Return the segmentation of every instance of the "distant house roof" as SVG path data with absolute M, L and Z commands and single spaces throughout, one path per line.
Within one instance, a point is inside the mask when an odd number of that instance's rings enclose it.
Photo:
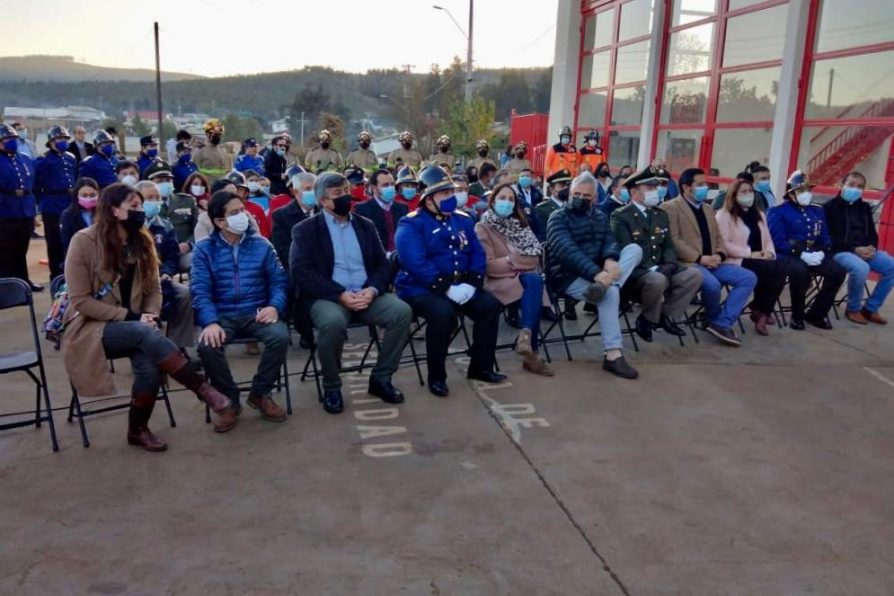
M 93 108 L 82 106 L 68 106 L 63 108 L 44 108 L 22 107 L 5 107 L 3 111 L 3 115 L 5 119 L 10 119 L 14 118 L 25 119 L 68 120 L 83 121 L 87 122 L 92 121 L 100 121 L 106 118 L 105 112 Z

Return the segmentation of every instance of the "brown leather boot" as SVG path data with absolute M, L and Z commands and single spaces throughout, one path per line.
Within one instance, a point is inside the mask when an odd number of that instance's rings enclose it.
M 259 410 L 264 420 L 274 422 L 281 422 L 287 420 L 287 415 L 284 409 L 276 403 L 269 395 L 258 396 L 251 394 L 248 398 L 247 402 L 251 407 Z
M 535 353 L 531 353 L 523 356 L 523 369 L 533 373 L 544 376 L 554 376 L 554 373 L 550 367 Z
M 219 413 L 226 409 L 230 404 L 229 398 L 217 390 L 192 368 L 188 366 L 188 359 L 179 351 L 175 351 L 158 363 L 159 369 L 170 376 L 179 383 L 196 394 L 197 398 L 208 405 L 214 412 Z
M 213 422 L 214 433 L 224 433 L 230 431 L 236 426 L 237 422 L 238 411 L 233 407 L 226 407 Z
M 148 423 L 155 405 L 156 395 L 142 392 L 135 392 L 132 397 L 131 405 L 129 413 L 129 422 L 127 436 L 127 444 L 138 446 L 149 452 L 161 452 L 167 450 L 167 444 L 161 439 L 152 433 L 148 427 Z

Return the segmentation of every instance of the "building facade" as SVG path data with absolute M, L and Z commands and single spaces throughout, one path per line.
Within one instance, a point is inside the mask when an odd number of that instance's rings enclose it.
M 819 186 L 818 192 L 831 194 L 843 174 L 856 168 L 868 176 L 869 197 L 879 198 L 894 182 L 894 1 L 878 0 L 559 0 L 557 38 L 549 125 L 550 143 L 556 143 L 559 128 L 571 124 L 579 146 L 586 131 L 599 131 L 607 158 L 614 171 L 626 164 L 643 166 L 656 156 L 664 157 L 674 175 L 691 166 L 714 172 L 714 182 L 727 183 L 752 160 L 769 165 L 778 197 L 788 173 L 796 168 L 804 169 Z

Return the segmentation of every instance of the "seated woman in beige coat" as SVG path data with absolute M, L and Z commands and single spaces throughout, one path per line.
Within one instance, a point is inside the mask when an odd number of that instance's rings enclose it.
M 107 364 L 107 359 L 130 358 L 134 375 L 127 441 L 148 451 L 165 451 L 166 443 L 150 431 L 148 425 L 156 400 L 163 374 L 167 374 L 192 391 L 218 414 L 231 406 L 229 399 L 209 385 L 189 364 L 175 344 L 157 329 L 162 298 L 159 282 L 159 267 L 153 239 L 144 226 L 143 196 L 125 184 L 113 184 L 103 190 L 99 199 L 93 224 L 73 236 L 65 263 L 65 273 L 70 299 L 64 318 L 66 324 L 62 342 L 65 366 L 73 386 L 81 396 L 96 397 L 116 394 L 114 380 Z
M 787 272 L 785 265 L 776 259 L 775 249 L 768 227 L 765 213 L 755 202 L 755 193 L 751 182 L 739 179 L 732 184 L 728 190 L 723 207 L 715 216 L 727 258 L 726 263 L 739 264 L 755 273 L 757 280 L 751 305 L 751 318 L 759 335 L 768 335 L 768 325 L 772 320 L 772 314 L 780 294 L 784 288 Z
M 504 305 L 520 301 L 521 319 L 521 328 L 516 345 L 516 352 L 522 356 L 524 370 L 551 377 L 553 373 L 538 355 L 538 347 L 541 307 L 549 304 L 540 270 L 542 248 L 528 222 L 511 184 L 501 184 L 494 189 L 488 200 L 488 205 L 475 229 L 487 257 L 485 288 Z

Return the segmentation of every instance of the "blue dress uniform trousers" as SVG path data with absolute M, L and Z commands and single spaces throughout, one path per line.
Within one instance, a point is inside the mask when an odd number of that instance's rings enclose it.
M 33 194 L 34 174 L 34 167 L 31 159 L 18 153 L 11 153 L 3 151 L 0 155 L 0 277 L 13 277 L 28 281 L 27 254 L 36 214 L 36 202 Z

